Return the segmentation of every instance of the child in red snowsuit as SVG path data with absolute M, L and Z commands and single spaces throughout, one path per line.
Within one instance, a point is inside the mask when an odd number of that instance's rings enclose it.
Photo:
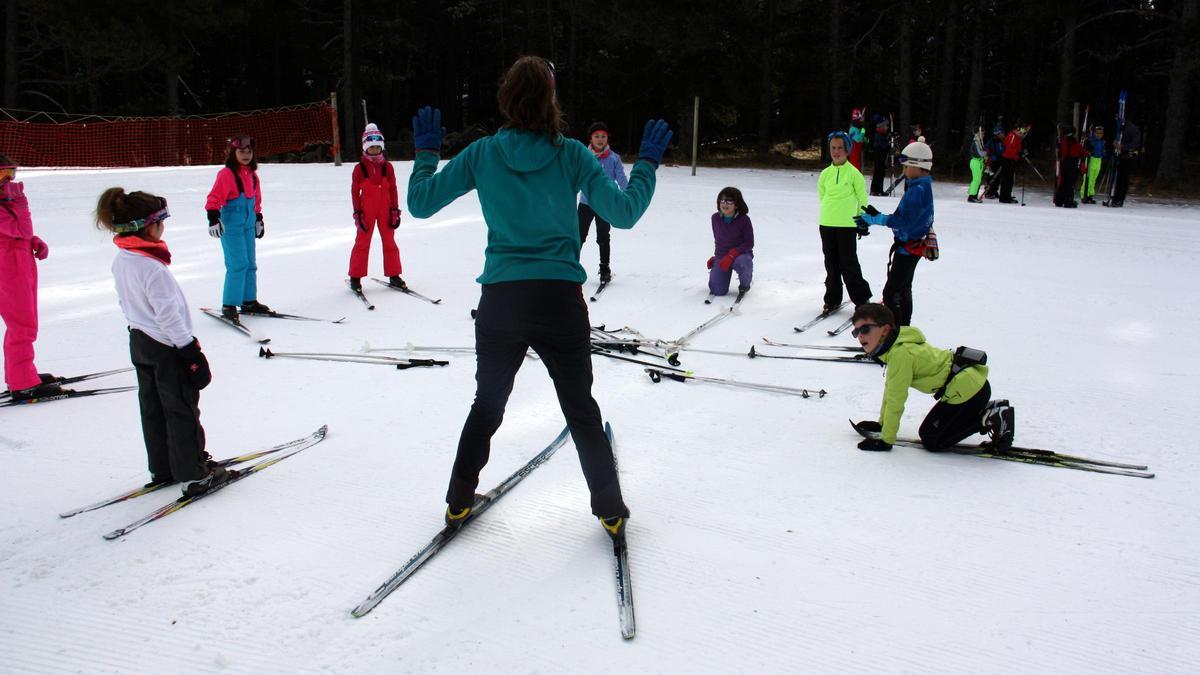
M 379 229 L 383 249 L 384 273 L 393 287 L 406 288 L 405 282 L 399 276 L 402 272 L 399 251 L 394 238 L 401 219 L 394 169 L 384 155 L 384 137 L 376 125 L 369 122 L 362 135 L 363 156 L 352 172 L 352 190 L 353 216 L 357 231 L 349 265 L 350 286 L 356 290 L 361 290 L 361 278 L 367 275 L 371 241 L 374 230 Z
M 28 203 L 22 183 L 13 180 L 17 166 L 0 154 L 0 315 L 6 327 L 3 344 L 5 381 L 13 401 L 18 402 L 61 393 L 61 388 L 53 376 L 40 376 L 34 364 L 34 344 L 38 331 L 37 292 L 38 277 L 35 260 L 46 260 L 49 250 L 44 241 L 34 234 Z

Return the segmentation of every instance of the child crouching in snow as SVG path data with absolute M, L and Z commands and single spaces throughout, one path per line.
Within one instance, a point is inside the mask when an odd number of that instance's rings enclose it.
M 151 475 L 149 486 L 180 481 L 185 496 L 197 496 L 237 476 L 237 472 L 214 465 L 205 450 L 205 434 L 199 418 L 199 391 L 211 382 L 211 371 L 197 339 L 193 335 L 187 301 L 169 269 L 171 254 L 162 238 L 168 213 L 166 199 L 144 192 L 128 193 L 116 186 L 102 193 L 95 212 L 97 227 L 113 232 L 118 252 L 112 266 L 119 302 L 129 327 L 131 359 L 138 377 L 140 414 Z
M 753 272 L 753 248 L 754 242 L 753 227 L 748 215 L 748 208 L 740 191 L 733 187 L 726 187 L 719 192 L 717 199 L 718 211 L 712 215 L 711 221 L 714 239 L 714 255 L 708 259 L 710 293 L 716 296 L 723 296 L 728 293 L 733 271 L 737 271 L 740 293 L 750 290 Z

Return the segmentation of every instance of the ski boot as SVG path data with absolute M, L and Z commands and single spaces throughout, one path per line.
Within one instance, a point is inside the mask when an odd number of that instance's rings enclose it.
M 1084 204 L 1094 205 L 1096 202 L 1094 198 L 1090 196 L 1089 196 L 1082 199 L 1081 203 Z
M 473 506 L 466 507 L 456 511 L 452 506 L 448 505 L 444 517 L 444 521 L 447 528 L 457 531 L 464 525 L 473 509 Z M 474 503 L 478 503 L 483 499 L 483 495 L 475 494 Z
M 361 277 L 350 277 L 349 282 L 349 286 L 353 291 L 358 292 L 362 290 Z
M 970 203 L 982 203 L 982 199 L 975 195 L 971 195 L 966 199 Z
M 1123 206 L 1123 201 L 1109 200 L 1104 202 L 1103 201 L 1103 206 L 1111 208 L 1119 208 Z
M 237 307 L 233 305 L 222 305 L 221 314 L 222 318 L 232 321 L 237 321 L 239 315 Z
M 607 264 L 601 264 L 599 270 L 599 281 L 602 283 L 607 283 L 611 281 L 612 276 L 610 266 Z
M 16 390 L 11 393 L 11 400 L 14 402 L 23 402 L 59 395 L 66 393 L 73 393 L 72 390 L 63 389 L 61 385 L 56 381 L 42 383 L 25 389 Z
M 407 285 L 401 277 L 397 275 L 389 276 L 389 286 L 402 290 L 407 290 Z
M 1001 197 L 999 199 L 1000 203 L 1010 204 L 1014 203 L 1018 203 L 1017 199 L 1010 197 Z
M 244 302 L 241 307 L 241 311 L 245 313 L 270 314 L 272 309 L 256 300 L 249 300 Z
M 612 539 L 617 540 L 624 536 L 624 531 L 627 520 L 627 518 L 620 516 L 606 518 L 600 518 L 600 523 L 606 532 Z
M 1076 202 L 1072 200 L 1072 201 L 1064 203 L 1063 206 L 1065 208 L 1078 208 L 1079 204 Z
M 197 497 L 235 479 L 241 474 L 236 470 L 227 469 L 218 466 L 210 470 L 209 474 L 198 480 L 188 481 L 183 484 L 182 491 L 183 496 L 189 498 Z
M 988 403 L 983 412 L 980 432 L 990 436 L 990 440 L 984 444 L 992 452 L 999 454 L 1005 453 L 1012 447 L 1015 431 L 1015 409 L 1010 405 L 1008 400 L 993 400 Z

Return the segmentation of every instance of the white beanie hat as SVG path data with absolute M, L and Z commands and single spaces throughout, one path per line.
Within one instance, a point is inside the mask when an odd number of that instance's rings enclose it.
M 916 141 L 910 143 L 901 151 L 902 164 L 908 166 L 912 166 L 927 170 L 932 170 L 933 156 L 931 148 L 925 142 L 925 136 L 919 136 Z
M 369 148 L 373 146 L 378 146 L 382 152 L 385 148 L 384 136 L 375 123 L 368 123 L 366 126 L 362 135 L 362 150 L 365 154 Z

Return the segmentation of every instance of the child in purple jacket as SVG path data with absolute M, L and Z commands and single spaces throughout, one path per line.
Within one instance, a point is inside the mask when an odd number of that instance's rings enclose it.
M 587 238 L 591 223 L 594 219 L 596 223 L 596 236 L 600 257 L 599 279 L 603 284 L 611 281 L 610 254 L 610 241 L 611 225 L 593 211 L 589 203 L 587 194 L 581 192 L 578 207 L 578 218 L 581 248 Z M 594 122 L 589 129 L 589 147 L 604 171 L 616 184 L 622 192 L 626 189 L 628 182 L 622 163 L 621 157 L 609 146 L 609 133 L 607 125 L 603 122 Z
M 753 271 L 753 246 L 754 242 L 753 227 L 748 215 L 748 208 L 740 191 L 733 187 L 726 187 L 719 192 L 717 199 L 718 212 L 713 214 L 711 220 L 714 239 L 714 255 L 708 259 L 710 293 L 716 296 L 722 296 L 728 293 L 733 271 L 737 272 L 739 282 L 738 289 L 741 294 L 750 289 Z

